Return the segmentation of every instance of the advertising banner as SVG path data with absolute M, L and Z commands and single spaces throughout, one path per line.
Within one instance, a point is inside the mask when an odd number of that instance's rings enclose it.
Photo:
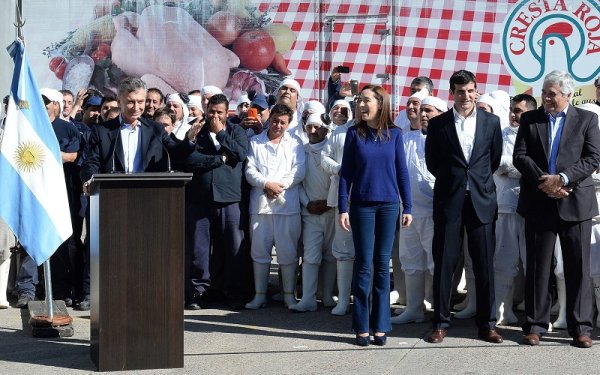
M 81 87 L 92 86 L 105 93 L 113 93 L 119 80 L 127 76 L 141 77 L 151 87 L 158 87 L 164 92 L 188 92 L 209 84 L 222 88 L 232 99 L 234 105 L 240 94 L 249 90 L 272 92 L 287 75 L 300 81 L 303 99 L 327 100 L 327 81 L 332 68 L 339 65 L 347 66 L 350 71 L 342 79 L 383 85 L 392 94 L 393 106 L 396 110 L 404 105 L 411 80 L 418 76 L 430 76 L 436 87 L 435 94 L 449 101 L 448 80 L 454 70 L 467 69 L 476 73 L 479 91 L 483 93 L 501 89 L 512 95 L 525 91 L 539 97 L 542 77 L 553 69 L 567 70 L 577 81 L 576 103 L 595 100 L 594 80 L 600 73 L 600 9 L 597 0 L 456 1 L 442 0 L 316 0 L 305 2 L 294 1 L 226 0 L 60 0 L 30 0 L 24 2 L 25 36 L 34 71 L 42 87 L 65 88 L 75 92 Z

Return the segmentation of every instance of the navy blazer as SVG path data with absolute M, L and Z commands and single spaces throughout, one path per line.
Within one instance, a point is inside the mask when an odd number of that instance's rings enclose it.
M 538 188 L 540 175 L 548 174 L 550 149 L 549 143 L 548 126 L 549 121 L 548 116 L 542 108 L 524 113 L 521 117 L 513 154 L 513 164 L 522 175 L 520 182 L 520 192 L 517 211 L 521 216 L 531 219 L 542 218 L 543 212 L 542 207 L 549 202 L 557 204 L 559 216 L 566 221 L 582 221 L 590 219 L 598 214 L 595 192 L 591 175 L 600 165 L 600 131 L 598 125 L 598 117 L 595 113 L 575 107 L 569 106 L 567 111 L 559 146 L 556 164 L 556 173 L 564 173 L 569 181 L 569 185 L 573 190 L 568 197 L 549 201 L 547 195 Z
M 210 124 L 205 124 L 196 137 L 196 142 L 192 153 L 188 155 L 184 162 L 185 170 L 193 173 L 192 181 L 186 186 L 186 198 L 190 201 L 202 203 L 232 203 L 241 201 L 241 190 L 243 170 L 243 164 L 247 157 L 248 143 L 246 132 L 241 126 L 228 121 L 224 130 L 216 134 L 216 138 L 221 147 L 217 150 L 209 132 Z M 223 162 L 223 155 L 227 156 L 227 161 Z
M 82 181 L 88 181 L 95 173 L 125 172 L 124 156 L 120 131 L 120 116 L 104 123 L 93 126 L 86 152 L 85 160 L 80 172 Z M 180 143 L 166 133 L 162 125 L 151 120 L 139 117 L 141 135 L 141 141 L 139 145 L 142 155 L 143 172 L 157 172 L 168 171 L 168 159 L 165 149 L 169 151 L 170 157 L 176 159 L 179 155 Z
M 474 208 L 478 218 L 484 224 L 493 222 L 497 216 L 497 205 L 496 190 L 493 178 L 493 174 L 499 166 L 502 152 L 502 140 L 500 120 L 497 116 L 478 109 L 476 115 L 476 129 L 473 150 L 468 163 L 461 148 L 455 126 L 453 110 L 450 110 L 430 120 L 428 126 L 425 150 L 427 168 L 436 178 L 434 189 L 433 211 L 434 219 L 449 222 L 455 220 L 462 212 L 468 182 Z

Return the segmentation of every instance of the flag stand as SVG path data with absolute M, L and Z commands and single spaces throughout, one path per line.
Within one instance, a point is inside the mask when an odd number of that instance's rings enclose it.
M 70 317 L 65 304 L 62 300 L 53 300 L 50 265 L 50 260 L 46 260 L 43 265 L 44 274 L 45 296 L 45 301 L 29 301 L 28 306 L 30 316 L 29 323 L 34 337 L 73 337 L 74 331 L 72 324 L 72 317 Z

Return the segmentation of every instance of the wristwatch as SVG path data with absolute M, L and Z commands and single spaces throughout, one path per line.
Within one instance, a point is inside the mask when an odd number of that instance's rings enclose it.
M 567 184 L 567 181 L 564 174 L 562 173 L 560 173 L 559 176 L 561 181 L 564 186 L 568 185 Z

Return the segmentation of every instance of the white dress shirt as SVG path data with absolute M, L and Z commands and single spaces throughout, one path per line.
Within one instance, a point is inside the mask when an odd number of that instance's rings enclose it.
M 141 149 L 139 146 L 141 138 L 140 122 L 135 126 L 125 123 L 121 119 L 120 134 L 123 149 L 125 173 L 132 173 L 143 172 Z
M 476 116 L 477 110 L 474 108 L 471 114 L 465 118 L 466 117 L 461 116 L 453 107 L 454 121 L 460 145 L 464 155 L 467 162 L 469 162 L 473 150 L 476 127 Z

